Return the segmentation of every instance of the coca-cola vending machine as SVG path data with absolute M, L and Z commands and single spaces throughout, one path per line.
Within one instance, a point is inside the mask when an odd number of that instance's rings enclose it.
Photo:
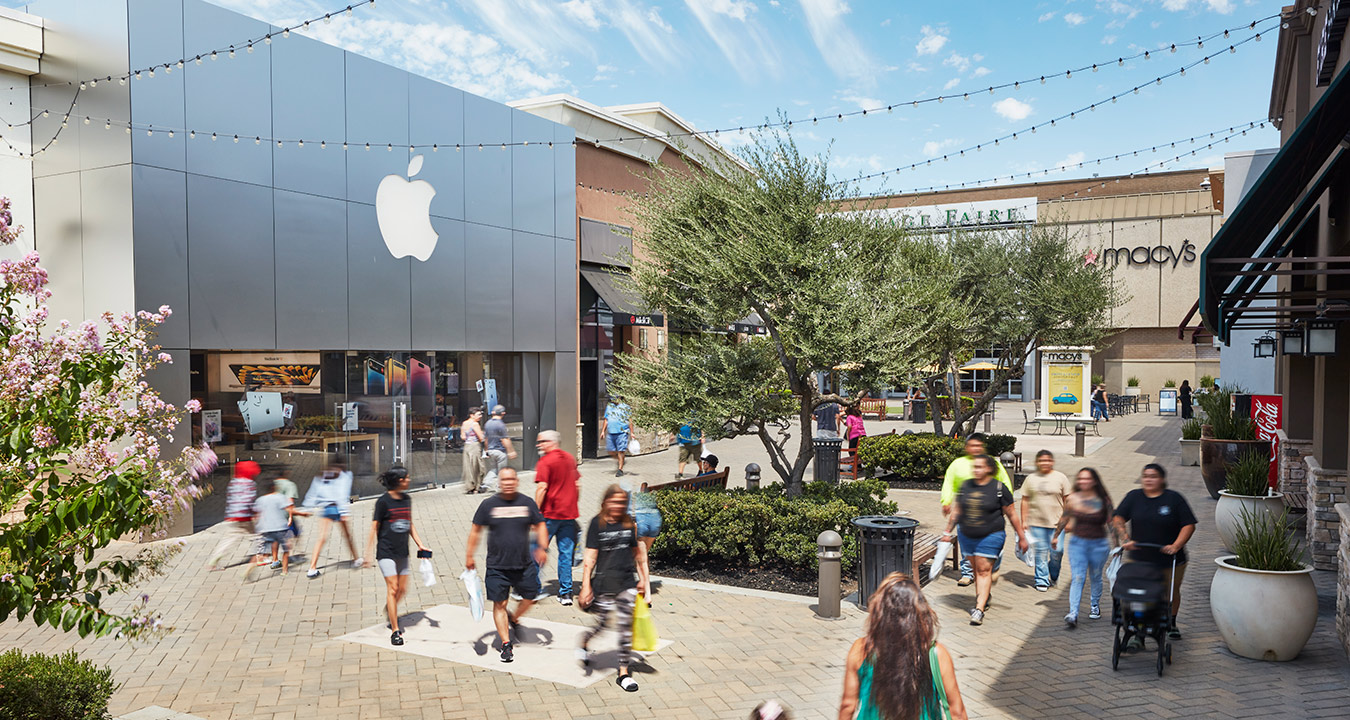
M 1251 418 L 1255 422 L 1257 439 L 1267 440 L 1271 445 L 1271 459 L 1268 480 L 1270 488 L 1278 490 L 1279 474 L 1279 446 L 1277 432 L 1282 426 L 1282 395 L 1256 395 L 1236 394 L 1233 396 L 1234 410 L 1238 416 Z

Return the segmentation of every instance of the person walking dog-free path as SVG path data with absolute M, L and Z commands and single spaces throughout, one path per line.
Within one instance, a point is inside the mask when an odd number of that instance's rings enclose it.
M 315 508 L 319 515 L 319 526 L 307 576 L 312 579 L 319 576 L 321 572 L 318 568 L 321 552 L 327 540 L 332 524 L 336 523 L 340 529 L 353 558 L 351 567 L 358 568 L 364 566 L 364 561 L 357 552 L 349 523 L 349 507 L 353 477 L 340 460 L 334 459 L 322 474 L 313 478 L 303 503 L 305 507 Z
M 217 570 L 219 564 L 226 554 L 235 550 L 239 542 L 254 543 L 254 503 L 257 491 L 255 480 L 261 473 L 260 464 L 247 460 L 236 463 L 234 475 L 227 487 L 225 522 L 225 535 L 213 551 L 207 567 L 211 570 Z M 249 556 L 250 563 L 255 558 Z
M 943 540 L 952 540 L 952 532 L 959 519 L 960 527 L 957 537 L 963 554 L 972 559 L 976 590 L 976 605 L 970 612 L 971 625 L 982 625 L 992 587 L 994 562 L 999 558 L 1006 539 L 1005 519 L 1011 522 L 1018 538 L 1018 546 L 1024 553 L 1029 546 L 1018 516 L 1013 510 L 1013 493 L 993 478 L 996 464 L 987 454 L 974 458 L 973 469 L 976 476 L 963 484 L 957 498 L 958 512 L 950 514 Z
M 615 476 L 621 478 L 624 474 L 624 462 L 630 441 L 630 424 L 629 417 L 632 409 L 619 398 L 613 398 L 608 402 L 604 412 L 606 427 L 606 451 L 616 460 L 616 469 Z
M 604 493 L 600 514 L 593 518 L 587 531 L 585 556 L 582 573 L 581 606 L 596 615 L 595 626 L 582 634 L 577 656 L 583 667 L 589 667 L 591 661 L 588 645 L 607 626 L 610 616 L 614 617 L 618 637 L 619 665 L 616 683 L 627 692 L 636 692 L 639 688 L 628 670 L 635 656 L 632 646 L 634 607 L 639 596 L 650 597 L 649 570 L 645 545 L 638 540 L 635 521 L 627 512 L 629 496 L 619 485 L 611 485 Z
M 1073 486 L 1064 474 L 1054 469 L 1054 456 L 1049 450 L 1040 450 L 1036 456 L 1037 472 L 1027 477 L 1021 488 L 1022 499 L 1020 506 L 1021 521 L 1033 544 L 1031 552 L 1035 563 L 1034 582 L 1036 590 L 1044 592 L 1057 583 L 1060 573 L 1063 553 L 1061 549 L 1052 547 L 1052 537 L 1063 513 L 1066 498 L 1073 492 Z
M 965 441 L 965 454 L 951 462 L 946 471 L 940 494 L 940 501 L 944 517 L 950 516 L 953 511 L 953 503 L 964 482 L 973 477 L 973 458 L 985 454 L 986 450 L 984 434 L 974 432 Z M 969 558 L 963 558 L 960 564 L 960 578 L 957 586 L 968 586 L 974 582 L 974 575 L 971 563 Z M 1014 489 L 1011 479 L 1002 465 L 997 463 L 997 480 L 1005 486 L 1011 495 Z M 993 572 L 998 572 L 1001 562 L 1001 558 L 994 563 Z
M 1140 481 L 1141 487 L 1130 491 L 1116 508 L 1112 520 L 1129 561 L 1151 563 L 1162 569 L 1165 579 L 1171 586 L 1172 599 L 1169 636 L 1172 640 L 1182 638 L 1177 623 L 1181 600 L 1181 585 L 1185 574 L 1187 559 L 1185 547 L 1195 532 L 1197 520 L 1185 498 L 1180 493 L 1167 489 L 1165 468 L 1157 464 L 1151 463 L 1144 467 Z M 1142 637 L 1135 635 L 1130 642 L 1130 646 L 1137 649 L 1143 645 Z M 1133 541 L 1162 546 L 1161 548 L 1136 548 Z M 1126 522 L 1131 526 L 1126 532 Z
M 887 576 L 869 599 L 865 635 L 854 642 L 847 656 L 843 692 L 837 720 L 890 720 L 899 718 L 925 720 L 966 720 L 967 715 L 957 681 L 953 659 L 947 649 L 937 641 L 938 619 L 916 582 L 903 573 L 897 572 Z
M 482 501 L 474 515 L 467 543 L 465 568 L 476 569 L 474 556 L 483 528 L 489 529 L 484 587 L 487 599 L 493 603 L 494 622 L 501 642 L 501 661 L 508 664 L 514 660 L 514 648 L 510 633 L 533 604 L 540 591 L 538 568 L 546 563 L 549 538 L 545 520 L 534 500 L 518 492 L 518 479 L 515 469 L 507 467 L 502 470 L 499 478 L 500 488 L 497 494 Z M 507 610 L 507 602 L 512 588 L 522 597 L 513 614 Z M 531 558 L 530 533 L 535 533 L 537 546 Z
M 398 605 L 407 592 L 412 565 L 409 558 L 408 540 L 411 536 L 419 551 L 427 551 L 413 524 L 411 506 L 412 500 L 408 493 L 410 478 L 405 468 L 394 467 L 380 475 L 380 483 L 388 490 L 376 500 L 366 556 L 370 557 L 373 548 L 377 565 L 386 583 L 386 608 L 391 632 L 391 643 L 396 646 L 404 645 L 403 632 L 399 625 Z
M 471 407 L 467 417 L 461 426 L 460 432 L 463 445 L 462 456 L 462 478 L 465 494 L 471 494 L 479 492 L 485 472 L 484 453 L 484 444 L 486 436 L 480 424 L 483 414 L 482 407 Z
M 1098 472 L 1093 468 L 1083 468 L 1076 474 L 1075 490 L 1066 501 L 1063 515 L 1057 525 L 1051 541 L 1052 547 L 1058 547 L 1060 534 L 1066 532 L 1073 535 L 1069 550 L 1072 579 L 1069 598 L 1069 611 L 1064 619 L 1068 628 L 1076 628 L 1085 579 L 1090 583 L 1090 619 L 1101 618 L 1100 603 L 1103 586 L 1103 571 L 1110 547 L 1107 533 L 1116 534 L 1109 521 L 1115 508 Z
M 545 521 L 548 537 L 557 539 L 558 555 L 559 602 L 566 607 L 573 604 L 573 557 L 579 532 L 578 485 L 579 476 L 575 457 L 560 448 L 560 434 L 554 429 L 539 432 L 536 445 L 542 454 L 536 466 L 536 502 Z
M 504 421 L 506 407 L 500 404 L 493 407 L 491 419 L 485 424 L 484 431 L 487 444 L 486 448 L 487 454 L 486 463 L 487 471 L 480 489 L 486 492 L 496 492 L 499 474 L 508 466 L 510 460 L 516 458 L 517 454 L 508 435 L 508 429 Z

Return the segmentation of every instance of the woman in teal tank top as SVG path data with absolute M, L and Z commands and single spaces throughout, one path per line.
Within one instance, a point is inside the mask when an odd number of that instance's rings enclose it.
M 967 716 L 958 688 L 953 661 L 945 648 L 936 641 L 938 626 L 937 616 L 925 599 L 917 583 L 904 574 L 896 572 L 885 578 L 869 600 L 865 637 L 856 640 L 848 655 L 839 720 L 964 720 Z

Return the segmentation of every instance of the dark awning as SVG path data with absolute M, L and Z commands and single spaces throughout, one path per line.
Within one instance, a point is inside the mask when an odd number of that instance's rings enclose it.
M 590 285 L 609 307 L 613 315 L 613 324 L 621 325 L 664 326 L 664 319 L 662 315 L 650 312 L 642 307 L 641 300 L 619 286 L 614 277 L 609 271 L 587 269 L 583 268 L 579 271 L 583 279 Z
M 1350 133 L 1350 73 L 1343 69 L 1297 128 L 1219 230 L 1202 255 L 1199 305 L 1203 322 L 1224 342 L 1228 341 L 1234 320 L 1254 297 L 1255 291 L 1277 264 L 1271 261 L 1238 263 L 1234 260 L 1277 257 L 1287 254 L 1290 239 L 1327 184 L 1344 163 L 1345 153 L 1337 149 Z

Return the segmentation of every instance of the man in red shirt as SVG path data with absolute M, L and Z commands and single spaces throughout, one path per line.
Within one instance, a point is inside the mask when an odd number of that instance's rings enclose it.
M 544 430 L 538 434 L 536 445 L 541 454 L 536 466 L 535 481 L 537 485 L 535 499 L 545 520 L 549 538 L 557 538 L 558 552 L 559 602 L 566 606 L 572 605 L 573 584 L 572 579 L 573 560 L 576 543 L 579 534 L 578 486 L 579 475 L 575 457 L 560 448 L 560 434 L 554 430 Z

